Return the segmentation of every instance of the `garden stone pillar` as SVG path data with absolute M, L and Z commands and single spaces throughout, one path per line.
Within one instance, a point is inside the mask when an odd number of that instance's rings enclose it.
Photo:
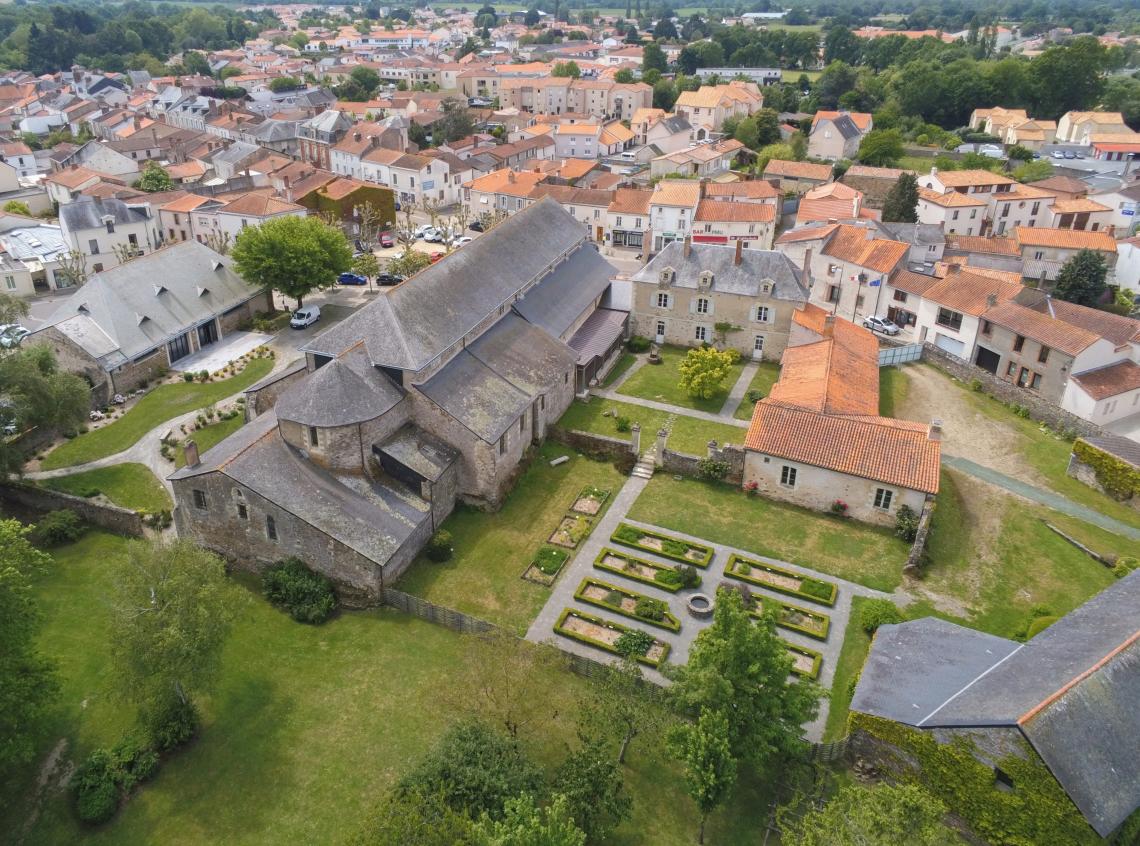
M 631 428 L 630 437 L 630 449 L 634 456 L 640 456 L 640 440 L 641 428 L 639 423 L 634 423 Z
M 718 455 L 718 445 L 716 440 L 710 440 L 707 444 L 707 457 L 711 459 L 716 459 Z
M 663 464 L 663 459 L 668 436 L 668 431 L 663 428 L 657 432 L 656 447 L 655 466 L 660 468 Z

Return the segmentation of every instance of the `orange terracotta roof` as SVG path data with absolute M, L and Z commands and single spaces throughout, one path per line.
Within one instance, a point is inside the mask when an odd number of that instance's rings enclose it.
M 769 223 L 775 220 L 775 208 L 767 204 L 725 201 L 705 198 L 699 202 L 694 219 L 700 221 L 763 223 Z
M 1074 250 L 1089 249 L 1112 253 L 1116 253 L 1116 243 L 1112 236 L 1100 231 L 1093 232 L 1087 231 L 1018 226 L 1016 230 L 1016 240 L 1022 246 L 1040 246 Z
M 873 237 L 873 231 L 856 226 L 840 224 L 828 240 L 822 252 L 826 255 L 882 273 L 893 271 L 903 259 L 911 247 L 907 243 Z
M 1054 202 L 1052 206 L 1054 213 L 1062 214 L 1071 213 L 1093 213 L 1110 211 L 1110 208 L 1092 200 L 1087 198 L 1074 199 Z
M 831 179 L 832 170 L 831 165 L 773 159 L 767 163 L 763 175 L 783 176 L 817 180 L 824 183 Z
M 1022 285 L 974 273 L 954 266 L 947 276 L 926 291 L 924 298 L 956 311 L 976 316 L 980 316 L 995 305 L 1012 299 L 1023 289 Z
M 997 203 L 1030 200 L 1051 199 L 1055 197 L 1052 192 L 1039 188 L 1028 185 L 1023 185 L 1019 184 L 1007 192 L 996 193 L 992 195 Z
M 1140 320 L 1133 318 L 1048 297 L 1033 306 L 1036 310 L 1046 312 L 1068 324 L 1084 329 L 1108 340 L 1118 347 L 1140 339 Z
M 828 111 L 817 111 L 813 117 L 812 128 L 822 119 L 827 119 L 833 121 L 843 114 L 850 118 L 856 127 L 861 132 L 867 132 L 872 124 L 872 115 L 868 113 L 854 112 Z
M 470 181 L 463 186 L 468 189 L 485 193 L 505 194 L 511 196 L 526 197 L 535 186 L 546 179 L 546 174 L 529 171 L 514 172 L 507 167 Z
M 650 201 L 653 191 L 624 188 L 620 188 L 615 191 L 614 198 L 606 211 L 622 214 L 648 215 Z
M 1013 179 L 984 169 L 969 169 L 971 170 L 940 171 L 935 175 L 947 188 L 969 187 L 971 186 L 1017 184 Z
M 559 167 L 558 172 L 561 177 L 567 179 L 576 179 L 588 173 L 596 167 L 598 163 L 596 160 L 591 160 L 574 158 L 570 158 L 563 161 Z
M 932 494 L 939 490 L 940 441 L 930 439 L 925 425 L 871 415 L 857 418 L 829 415 L 781 404 L 771 396 L 757 403 L 745 441 L 747 449 L 845 474 Z
M 1073 374 L 1072 378 L 1093 400 L 1100 400 L 1135 390 L 1140 388 L 1140 367 L 1128 359 L 1102 368 L 1078 374 Z
M 780 235 L 776 242 L 777 245 L 814 240 L 826 239 L 838 228 L 838 224 L 825 224 L 805 227 L 789 230 Z
M 943 207 L 951 208 L 977 206 L 985 206 L 987 202 L 978 195 L 969 195 L 954 191 L 950 191 L 943 193 L 931 189 L 919 187 L 918 192 L 919 199 Z
M 1020 255 L 1020 249 L 1014 239 L 1006 238 L 997 238 L 978 236 L 955 235 L 948 239 L 948 247 L 967 252 L 1016 256 Z
M 1098 340 L 1097 335 L 1065 322 L 1012 301 L 1007 301 L 985 311 L 982 317 L 991 323 L 1003 327 L 1046 346 L 1070 355 L 1075 356 Z
M 700 182 L 689 180 L 662 180 L 655 187 L 651 201 L 653 205 L 684 207 L 692 208 L 696 206 L 700 198 Z
M 937 282 L 939 278 L 914 272 L 904 268 L 900 268 L 890 275 L 889 286 L 907 293 L 911 293 L 921 296 Z
M 934 275 L 939 278 L 944 278 L 955 265 L 976 275 L 984 276 L 1020 285 L 1022 281 L 1022 274 L 1018 271 L 1005 271 L 989 268 L 970 265 L 966 257 L 946 257 L 944 261 L 935 262 Z
M 162 206 L 161 209 L 172 212 L 189 212 L 194 210 L 205 204 L 218 202 L 212 198 L 193 194 L 188 194 Z
M 223 206 L 218 212 L 256 216 L 269 216 L 305 210 L 303 206 L 261 194 L 247 193 Z
M 762 179 L 744 181 L 721 183 L 711 182 L 706 184 L 705 196 L 711 198 L 746 198 L 750 200 L 778 199 L 782 194 L 768 182 Z

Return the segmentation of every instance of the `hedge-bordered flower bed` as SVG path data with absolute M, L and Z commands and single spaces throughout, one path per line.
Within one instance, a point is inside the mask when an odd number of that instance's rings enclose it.
M 751 560 L 732 553 L 724 571 L 724 575 L 778 592 L 804 599 L 816 603 L 833 606 L 837 598 L 838 588 L 834 583 L 827 582 L 768 564 Z M 740 563 L 754 570 L 759 570 L 783 579 L 794 580 L 800 583 L 798 588 L 763 579 L 751 573 L 738 572 L 736 568 Z
M 610 491 L 598 488 L 594 486 L 587 486 L 583 488 L 570 506 L 569 513 L 576 514 L 583 514 L 595 518 L 601 514 L 605 509 L 605 505 L 610 495 Z M 582 510 L 577 509 L 578 504 L 585 500 L 592 500 L 598 503 L 596 511 Z
M 609 548 L 603 548 L 595 560 L 594 567 L 598 569 L 617 574 L 629 579 L 652 585 L 667 591 L 676 592 L 683 587 L 679 582 L 665 582 L 617 567 L 607 563 L 605 559 L 609 556 L 614 556 L 652 570 L 656 572 L 669 573 L 676 571 L 672 567 L 643 559 Z
M 804 634 L 806 636 L 823 641 L 827 640 L 830 627 L 830 617 L 826 614 L 764 597 L 753 595 L 756 606 L 750 610 L 753 615 L 759 617 L 763 612 L 763 606 L 770 605 L 775 606 L 777 626 Z M 784 614 L 790 613 L 805 615 L 820 621 L 822 625 L 818 630 L 799 625 L 784 618 Z
M 714 552 L 712 548 L 656 532 L 635 527 L 621 522 L 610 537 L 613 542 L 648 552 L 683 563 L 703 568 L 707 567 L 711 562 Z M 659 549 L 645 543 L 646 538 L 657 540 L 662 548 Z M 691 558 L 685 551 L 695 552 L 699 554 Z
M 665 606 L 663 619 L 657 620 L 638 615 L 635 611 L 626 609 L 620 605 L 615 606 L 602 599 L 587 596 L 587 592 L 590 587 L 595 587 L 605 591 L 617 593 L 622 597 L 631 600 L 636 604 L 638 600 L 655 598 L 643 595 L 591 577 L 586 577 L 582 581 L 575 594 L 575 598 L 581 601 L 645 623 L 675 632 L 681 631 L 681 622 Z
M 819 652 L 803 647 L 790 644 L 785 641 L 784 645 L 790 653 L 806 656 L 812 659 L 812 669 L 809 671 L 802 670 L 793 665 L 792 673 L 814 680 L 818 679 L 820 672 L 822 661 L 822 656 Z
M 616 655 L 620 654 L 612 644 L 592 638 L 584 634 L 567 629 L 565 625 L 569 617 L 576 617 L 586 622 L 611 630 L 619 634 L 629 631 L 639 631 L 638 629 L 611 622 L 584 612 L 571 608 L 565 608 L 554 626 L 554 631 L 563 636 L 609 652 Z M 660 647 L 660 655 L 654 659 L 644 655 L 636 656 L 637 661 L 656 668 L 666 661 L 671 645 L 655 639 L 653 644 Z

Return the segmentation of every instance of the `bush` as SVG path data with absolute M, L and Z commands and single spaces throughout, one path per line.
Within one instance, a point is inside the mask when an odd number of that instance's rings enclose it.
M 623 632 L 614 643 L 614 647 L 622 656 L 645 656 L 656 640 L 648 633 L 638 630 L 630 629 Z
M 654 580 L 664 585 L 672 587 L 683 585 L 682 577 L 678 571 L 673 569 L 665 569 L 661 570 L 657 570 L 654 575 Z
M 43 546 L 57 546 L 73 542 L 82 536 L 87 530 L 87 526 L 75 512 L 64 509 L 49 512 L 41 517 L 35 525 L 31 533 L 33 542 Z
M 569 556 L 566 551 L 549 547 L 543 547 L 538 552 L 535 559 L 534 564 L 542 573 L 549 576 L 553 576 L 557 574 Z
M 697 570 L 693 565 L 682 564 L 674 568 L 682 588 L 691 589 L 696 587 L 700 584 L 701 578 Z
M 299 559 L 292 557 L 275 564 L 266 571 L 263 577 L 263 588 L 266 598 L 273 604 L 286 610 L 299 623 L 319 624 L 328 619 L 336 608 L 336 598 L 331 581 L 322 575 L 312 571 Z
M 616 420 L 616 429 L 618 432 L 625 433 L 631 431 L 631 423 L 628 417 L 620 416 Z
M 1120 556 L 1116 561 L 1112 569 L 1113 575 L 1117 578 L 1122 578 L 1140 566 L 1140 559 L 1128 556 Z
M 183 372 L 182 377 L 184 382 L 189 383 L 194 381 L 194 374 L 191 372 Z
M 141 742 L 135 737 L 128 735 L 122 739 L 110 753 L 115 775 L 124 792 L 130 792 L 135 786 L 151 777 L 157 770 L 159 758 L 156 752 L 149 746 Z
M 613 607 L 621 607 L 623 596 L 618 590 L 609 590 L 603 600 L 604 603 Z
M 70 781 L 78 816 L 84 823 L 97 824 L 105 822 L 111 818 L 117 810 L 120 794 L 115 779 L 111 756 L 106 750 L 98 749 L 77 768 Z
M 913 543 L 918 533 L 919 521 L 919 515 L 910 507 L 904 504 L 900 506 L 896 514 L 895 529 L 895 534 L 908 543 Z
M 747 399 L 750 404 L 754 404 L 765 397 L 764 393 L 762 391 L 755 389 L 750 389 L 747 393 Z
M 728 462 L 708 457 L 698 460 L 698 472 L 702 478 L 712 481 L 722 481 L 727 476 L 729 469 Z
M 453 539 L 451 533 L 443 529 L 439 529 L 431 538 L 425 548 L 425 552 L 430 561 L 440 563 L 448 560 L 452 557 L 453 551 Z
M 627 347 L 631 353 L 643 353 L 648 351 L 651 346 L 651 342 L 648 338 L 640 336 L 632 336 L 627 343 Z
M 904 619 L 900 611 L 890 600 L 875 598 L 864 601 L 859 613 L 859 625 L 867 634 L 873 634 L 881 625 L 902 623 Z
M 969 386 L 968 386 L 971 391 L 976 392 L 982 392 L 984 387 L 980 379 L 975 378 L 970 381 Z
M 1026 639 L 1030 639 L 1057 621 L 1059 618 L 1055 616 L 1041 616 L 1035 618 L 1029 625 L 1026 631 Z
M 172 694 L 142 713 L 142 722 L 154 749 L 160 752 L 172 749 L 184 744 L 194 737 L 199 725 L 199 715 L 193 703 Z
M 660 621 L 664 620 L 667 607 L 663 601 L 649 597 L 642 597 L 636 601 L 634 614 L 637 616 L 647 620 Z

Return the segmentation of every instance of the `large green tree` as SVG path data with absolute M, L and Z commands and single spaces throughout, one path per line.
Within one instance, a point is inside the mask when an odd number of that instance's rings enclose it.
M 152 160 L 145 165 L 142 174 L 134 186 L 140 190 L 149 193 L 174 190 L 175 185 L 168 173 L 156 162 Z
M 237 237 L 232 252 L 237 272 L 249 283 L 296 299 L 298 307 L 303 306 L 303 298 L 313 290 L 322 290 L 334 284 L 338 275 L 350 270 L 352 263 L 352 251 L 343 233 L 317 217 L 285 216 L 271 219 L 259 225 L 246 228 Z
M 33 744 L 34 731 L 47 708 L 59 691 L 53 665 L 38 652 L 37 642 L 40 620 L 32 583 L 33 579 L 51 563 L 50 557 L 32 546 L 27 539 L 29 529 L 14 520 L 0 520 L 0 769 L 29 760 L 35 752 Z
M 604 665 L 585 690 L 579 704 L 578 730 L 581 737 L 612 743 L 618 747 L 617 762 L 623 764 L 630 745 L 638 736 L 654 734 L 665 725 L 667 717 L 660 701 L 651 695 L 636 660 L 629 658 L 617 665 Z
M 551 803 L 544 808 L 540 808 L 530 794 L 524 794 L 506 802 L 502 819 L 496 820 L 485 814 L 475 828 L 475 836 L 479 846 L 585 846 L 587 834 L 575 825 L 565 796 L 555 796 Z
M 915 175 L 910 173 L 903 173 L 891 188 L 884 201 L 882 216 L 883 222 L 917 222 L 917 215 L 918 189 Z
M 591 842 L 605 843 L 616 826 L 629 816 L 632 803 L 625 788 L 619 765 L 600 742 L 588 742 L 569 756 L 558 769 L 553 778 L 554 790 L 566 798 L 568 811 L 576 823 L 586 834 Z
M 90 409 L 90 387 L 81 377 L 60 370 L 53 352 L 47 345 L 36 344 L 11 350 L 0 349 L 0 426 L 13 425 L 19 432 L 35 427 L 45 431 L 59 431 L 77 427 L 86 419 Z M 15 471 L 23 461 L 23 454 L 18 443 L 10 443 L 7 437 L 0 437 L 0 475 Z M 5 311 L 0 302 L 0 316 Z
M 842 788 L 823 808 L 809 810 L 801 816 L 785 812 L 780 819 L 784 842 L 793 843 L 797 846 L 894 846 L 905 843 L 909 846 L 949 846 L 962 841 L 942 823 L 947 809 L 942 802 L 915 785 L 882 785 L 875 787 L 853 785 Z
M 732 748 L 728 718 L 722 711 L 703 707 L 696 722 L 678 727 L 669 738 L 670 751 L 684 764 L 686 786 L 699 811 L 699 824 L 698 843 L 703 844 L 706 824 L 709 814 L 725 801 L 735 784 L 737 775 L 737 760 Z
M 394 844 L 408 844 L 412 846 L 475 846 L 478 842 L 472 821 L 464 812 L 453 809 L 438 792 L 425 794 L 415 791 L 395 791 L 370 812 L 361 828 L 348 842 L 353 846 L 390 846 Z
M 690 349 L 678 366 L 680 377 L 679 386 L 691 396 L 709 399 L 715 396 L 722 390 L 724 382 L 739 356 L 734 350 L 717 350 L 711 347 Z
M 665 73 L 668 68 L 668 62 L 663 50 L 658 43 L 655 41 L 644 46 L 643 53 L 642 70 L 643 74 L 648 71 L 655 70 L 661 73 Z
M 858 161 L 864 164 L 875 166 L 893 166 L 905 153 L 901 133 L 894 129 L 875 129 L 865 135 L 861 141 L 856 157 Z
M 1094 307 L 1099 303 L 1106 291 L 1107 264 L 1104 257 L 1101 253 L 1083 248 L 1063 265 L 1057 277 L 1053 293 L 1057 298 L 1081 305 Z

